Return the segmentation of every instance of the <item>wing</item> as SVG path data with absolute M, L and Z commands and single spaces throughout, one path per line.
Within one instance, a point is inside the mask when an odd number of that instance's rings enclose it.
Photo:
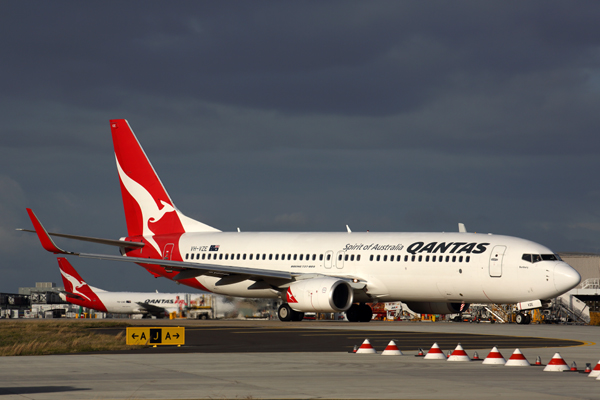
M 177 281 L 204 275 L 223 276 L 217 285 L 225 285 L 247 280 L 253 280 L 257 281 L 267 278 L 283 280 L 282 285 L 286 281 L 292 281 L 295 277 L 301 275 L 282 271 L 234 266 L 220 265 L 201 263 L 196 263 L 157 259 L 86 253 L 82 253 L 67 251 L 62 249 L 56 245 L 35 214 L 31 209 L 27 209 L 39 239 L 44 249 L 55 254 L 60 254 L 73 255 L 86 258 L 90 258 L 150 265 L 157 265 L 180 272 L 173 279 Z M 129 244 L 130 242 L 122 242 Z
M 155 315 L 163 315 L 168 312 L 165 308 L 145 303 L 141 302 L 136 302 L 137 305 L 141 308 L 145 310 L 150 314 Z

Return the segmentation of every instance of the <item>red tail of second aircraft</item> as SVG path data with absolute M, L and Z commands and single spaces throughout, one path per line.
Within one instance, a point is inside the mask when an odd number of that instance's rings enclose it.
M 60 270 L 68 301 L 71 303 L 105 312 L 106 312 L 106 308 L 100 299 L 92 289 L 81 277 L 65 257 L 59 257 L 58 260 Z

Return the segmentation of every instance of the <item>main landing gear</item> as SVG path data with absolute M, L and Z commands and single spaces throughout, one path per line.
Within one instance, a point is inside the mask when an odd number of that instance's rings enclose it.
M 279 307 L 278 312 L 278 317 L 280 320 L 285 322 L 290 321 L 301 321 L 304 317 L 304 313 L 295 311 L 286 303 L 284 303 Z
M 365 304 L 353 304 L 346 312 L 346 317 L 349 322 L 367 322 L 371 321 L 373 314 L 371 307 Z
M 531 314 L 519 313 L 515 316 L 515 322 L 518 324 L 529 324 L 531 321 Z

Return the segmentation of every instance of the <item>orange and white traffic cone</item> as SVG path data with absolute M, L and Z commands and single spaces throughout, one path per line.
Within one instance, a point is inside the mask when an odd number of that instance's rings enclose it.
M 375 349 L 373 348 L 368 339 L 364 339 L 366 340 L 361 344 L 360 348 L 356 351 L 356 354 L 375 354 L 377 353 Z
M 513 352 L 513 353 L 509 359 L 505 364 L 505 366 L 529 366 L 531 365 L 524 356 L 518 348 Z
M 575 372 L 577 372 L 577 366 L 574 360 L 571 365 L 570 371 Z
M 455 349 L 449 357 L 448 357 L 447 361 L 472 361 L 464 350 L 460 343 L 459 343 Z
M 491 365 L 504 365 L 506 362 L 505 358 L 502 355 L 497 348 L 498 347 L 493 347 L 493 348 L 486 358 L 484 359 L 482 364 Z
M 568 365 L 560 355 L 557 351 L 552 358 L 546 366 L 543 371 L 557 372 L 568 371 L 569 369 Z
M 425 359 L 441 359 L 446 360 L 446 357 L 436 342 L 433 345 L 427 354 L 424 358 Z
M 393 340 L 391 340 L 387 346 L 381 354 L 382 355 L 403 355 L 403 353 L 399 350 L 397 346 Z

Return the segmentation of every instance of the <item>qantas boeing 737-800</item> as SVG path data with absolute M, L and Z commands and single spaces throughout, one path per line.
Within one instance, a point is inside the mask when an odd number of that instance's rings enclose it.
M 306 233 L 284 232 L 224 232 L 187 217 L 176 208 L 126 120 L 118 119 L 110 122 L 124 206 L 128 235 L 119 240 L 103 239 L 47 232 L 31 210 L 27 210 L 43 247 L 52 253 L 137 263 L 157 277 L 161 276 L 198 289 L 231 296 L 283 299 L 278 315 L 282 321 L 301 320 L 304 312 L 345 312 L 349 321 L 370 321 L 373 310 L 365 303 L 403 301 L 416 313 L 457 313 L 472 303 L 509 303 L 526 302 L 537 304 L 566 292 L 580 282 L 580 275 L 548 248 L 528 240 L 508 236 L 460 232 L 454 233 L 382 233 L 368 232 Z M 70 252 L 56 246 L 50 235 L 111 245 L 120 247 L 121 256 Z

